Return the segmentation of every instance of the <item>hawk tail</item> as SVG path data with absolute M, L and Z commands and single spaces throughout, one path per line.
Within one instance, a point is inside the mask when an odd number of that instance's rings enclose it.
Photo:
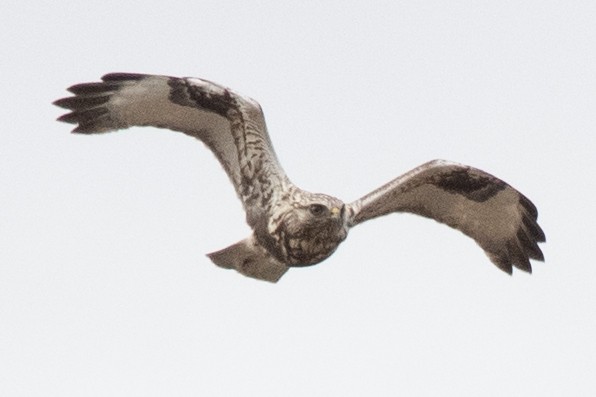
M 283 276 L 288 269 L 285 265 L 273 257 L 252 236 L 219 251 L 211 253 L 207 255 L 217 266 L 228 269 L 234 269 L 246 276 L 275 283 Z

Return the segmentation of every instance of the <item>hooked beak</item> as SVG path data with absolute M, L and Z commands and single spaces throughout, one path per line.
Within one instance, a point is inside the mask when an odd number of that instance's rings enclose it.
M 340 208 L 336 207 L 332 207 L 330 211 L 333 216 L 339 219 L 343 219 L 343 217 L 345 210 L 345 205 L 341 205 L 343 206 Z

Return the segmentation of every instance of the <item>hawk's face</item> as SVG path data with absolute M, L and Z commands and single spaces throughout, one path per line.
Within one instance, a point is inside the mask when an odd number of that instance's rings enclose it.
M 348 229 L 345 217 L 345 203 L 333 197 L 321 194 L 302 194 L 299 200 L 294 201 L 291 207 L 285 210 L 281 215 L 272 234 L 278 245 L 278 250 L 287 266 L 307 266 L 317 264 L 332 254 L 340 243 L 346 238 Z

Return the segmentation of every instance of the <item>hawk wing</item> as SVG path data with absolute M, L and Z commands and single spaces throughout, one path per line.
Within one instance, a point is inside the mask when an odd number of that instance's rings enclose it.
M 199 139 L 211 149 L 227 173 L 244 205 L 249 223 L 253 227 L 260 212 L 266 207 L 273 192 L 280 185 L 287 182 L 287 178 L 277 160 L 267 131 L 263 113 L 258 103 L 227 88 L 203 79 L 120 73 L 113 73 L 102 76 L 102 82 L 77 84 L 67 89 L 76 96 L 56 100 L 55 105 L 71 110 L 68 114 L 61 116 L 58 120 L 79 125 L 72 132 L 87 134 L 101 133 L 136 126 L 151 126 L 171 129 Z
M 416 168 L 352 203 L 348 204 L 349 224 L 353 226 L 370 219 L 394 212 L 408 212 L 427 217 L 459 230 L 473 239 L 482 247 L 493 263 L 505 272 L 512 273 L 512 265 L 524 271 L 531 272 L 530 259 L 543 261 L 544 257 L 537 243 L 545 241 L 545 236 L 537 221 L 537 210 L 530 200 L 503 181 L 478 169 L 442 160 L 434 160 Z

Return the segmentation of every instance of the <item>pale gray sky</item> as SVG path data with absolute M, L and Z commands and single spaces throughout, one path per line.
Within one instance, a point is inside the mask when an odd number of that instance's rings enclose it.
M 268 2 L 234 1 L 11 1 L 4 1 L 0 18 L 1 85 L 0 112 L 5 124 L 0 137 L 0 390 L 2 396 L 182 396 L 279 395 L 292 396 L 427 395 L 488 396 L 519 395 L 588 395 L 596 391 L 596 292 L 596 265 L 591 254 L 596 228 L 594 151 L 596 146 L 596 4 L 591 1 L 335 1 Z M 204 255 L 249 235 L 240 204 L 222 170 L 206 148 L 184 135 L 148 128 L 97 136 L 69 135 L 70 126 L 54 121 L 63 112 L 50 102 L 66 95 L 65 87 L 117 71 L 203 77 L 227 85 L 258 100 L 264 108 L 277 154 L 291 179 L 306 190 L 328 192 L 349 202 L 427 160 L 443 158 L 469 164 L 503 178 L 534 201 L 548 241 L 543 247 L 547 263 L 535 263 L 532 277 L 517 271 L 511 278 L 494 267 L 472 240 L 440 224 L 410 215 L 393 215 L 356 227 L 334 256 L 316 267 L 291 270 L 276 286 L 216 268 Z

